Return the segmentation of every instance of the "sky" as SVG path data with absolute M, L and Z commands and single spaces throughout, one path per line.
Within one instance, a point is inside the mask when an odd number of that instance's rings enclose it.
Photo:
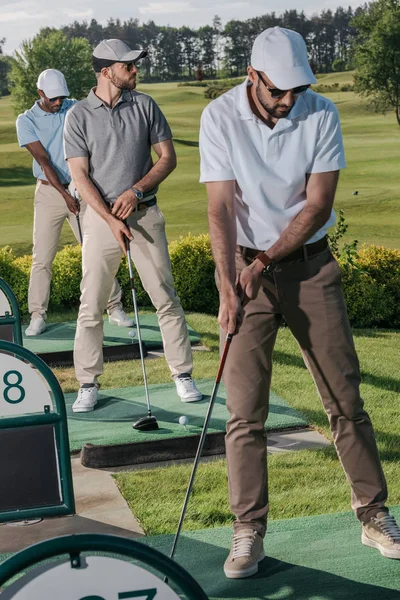
M 140 23 L 152 20 L 157 24 L 178 27 L 185 25 L 195 29 L 207 24 L 211 25 L 214 16 L 218 14 L 223 24 L 233 19 L 243 20 L 275 11 L 278 14 L 291 9 L 303 10 L 309 16 L 329 8 L 334 10 L 339 6 L 354 8 L 363 4 L 363 0 L 212 0 L 139 0 L 135 2 L 124 0 L 113 2 L 109 0 L 51 0 L 0 0 L 0 38 L 6 38 L 4 53 L 10 54 L 17 49 L 23 40 L 34 37 L 43 26 L 58 27 L 69 24 L 76 20 L 81 21 L 95 19 L 104 25 L 110 17 L 126 20 L 130 18 L 139 19 Z

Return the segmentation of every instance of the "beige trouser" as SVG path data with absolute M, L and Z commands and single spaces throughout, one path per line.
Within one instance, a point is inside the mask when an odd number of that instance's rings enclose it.
M 359 393 L 360 375 L 359 366 L 342 292 L 340 268 L 328 248 L 322 252 L 303 260 L 280 264 L 272 275 L 263 278 L 263 285 L 256 299 L 246 306 L 244 320 L 238 334 L 233 337 L 224 372 L 224 381 L 227 392 L 227 406 L 230 416 L 227 424 L 226 445 L 230 501 L 232 511 L 236 517 L 235 530 L 251 525 L 261 533 L 265 532 L 268 509 L 268 490 L 265 422 L 267 418 L 272 365 L 272 353 L 282 315 L 299 344 L 305 363 L 313 378 L 329 420 L 336 449 L 352 491 L 352 507 L 360 520 L 366 521 L 383 507 L 387 498 L 387 488 L 378 453 L 372 425 Z M 244 260 L 239 250 L 236 255 L 237 270 L 241 271 L 251 260 Z M 311 503 L 314 490 L 309 489 Z
M 59 192 L 51 186 L 38 181 L 35 192 L 34 203 L 33 255 L 28 297 L 28 307 L 32 317 L 41 316 L 45 319 L 49 301 L 52 272 L 52 264 L 56 254 L 63 224 L 67 220 L 78 242 L 80 242 L 76 216 L 70 212 L 64 200 Z M 122 308 L 120 287 L 116 279 L 114 280 L 107 307 L 110 312 L 116 308 Z M 81 206 L 80 219 L 82 231 L 84 227 L 84 217 L 86 206 L 82 201 Z
M 174 286 L 166 236 L 164 218 L 158 206 L 155 205 L 144 210 L 135 212 L 127 219 L 134 239 L 130 245 L 132 258 L 144 287 L 157 311 L 158 320 L 161 331 L 166 359 L 172 374 L 191 373 L 193 368 L 191 347 L 183 310 L 176 292 Z M 109 226 L 89 205 L 85 217 L 85 228 L 83 250 L 83 276 L 81 284 L 81 299 L 74 350 L 74 361 L 77 378 L 81 385 L 88 383 L 96 383 L 103 370 L 103 323 L 102 316 L 113 281 L 121 260 L 122 251 Z

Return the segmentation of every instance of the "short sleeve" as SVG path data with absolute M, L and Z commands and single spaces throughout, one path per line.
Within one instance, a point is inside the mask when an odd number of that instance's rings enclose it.
M 71 158 L 84 157 L 88 157 L 89 153 L 85 138 L 84 137 L 73 109 L 71 109 L 67 114 L 64 127 L 64 151 L 65 159 L 67 160 Z
M 200 182 L 203 183 L 217 181 L 227 181 L 236 179 L 227 150 L 224 144 L 224 140 L 217 125 L 215 118 L 209 106 L 203 112 L 201 117 L 200 126 L 199 148 L 200 150 Z
M 18 116 L 16 123 L 17 134 L 18 140 L 20 147 L 24 147 L 28 144 L 35 142 L 40 141 L 35 129 L 33 122 L 25 115 L 23 114 Z
M 172 133 L 167 121 L 164 115 L 160 109 L 155 101 L 151 99 L 149 110 L 150 110 L 150 142 L 152 145 L 172 138 Z
M 308 170 L 309 173 L 321 173 L 339 170 L 346 167 L 344 152 L 343 142 L 338 111 L 332 103 L 326 110 L 324 118 L 320 128 L 319 136 L 315 148 L 314 158 Z

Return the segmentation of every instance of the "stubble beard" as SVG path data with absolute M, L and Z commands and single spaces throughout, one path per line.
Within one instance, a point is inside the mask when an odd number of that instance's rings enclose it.
M 111 80 L 115 87 L 123 91 L 126 90 L 132 90 L 136 88 L 136 77 L 131 80 L 123 80 L 116 75 L 112 70 L 112 75 Z
M 258 82 L 256 89 L 256 95 L 259 102 L 265 111 L 274 118 L 278 119 L 282 118 L 286 118 L 289 114 L 293 106 L 288 109 L 285 105 L 281 105 L 277 104 L 272 108 L 262 99 L 260 89 L 260 83 Z M 284 109 L 280 111 L 278 109 Z

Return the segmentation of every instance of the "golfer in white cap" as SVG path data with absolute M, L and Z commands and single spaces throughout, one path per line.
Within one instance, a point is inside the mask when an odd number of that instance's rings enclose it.
M 254 42 L 247 80 L 209 104 L 202 114 L 200 137 L 201 181 L 206 183 L 209 202 L 209 227 L 219 283 L 220 299 L 219 321 L 223 335 L 234 333 L 224 373 L 229 419 L 227 424 L 226 449 L 231 509 L 235 516 L 233 542 L 224 569 L 227 578 L 241 578 L 255 574 L 264 555 L 263 538 L 266 531 L 269 502 L 264 421 L 267 417 L 272 365 L 272 353 L 278 329 L 283 318 L 298 342 L 306 364 L 313 377 L 328 417 L 336 448 L 352 490 L 352 506 L 362 525 L 362 542 L 391 558 L 400 558 L 400 529 L 386 507 L 387 491 L 371 422 L 359 393 L 360 372 L 342 292 L 340 269 L 329 248 L 325 232 L 336 221 L 332 207 L 340 169 L 346 167 L 338 114 L 332 102 L 308 89 L 316 80 L 309 66 L 305 41 L 297 32 L 277 27 L 264 30 Z
M 64 74 L 55 69 L 45 69 L 38 77 L 37 84 L 39 99 L 32 108 L 18 116 L 16 124 L 19 143 L 21 147 L 26 147 L 33 157 L 33 173 L 37 181 L 34 204 L 33 258 L 28 297 L 28 306 L 31 317 L 30 324 L 25 333 L 29 336 L 37 336 L 46 330 L 46 318 L 49 301 L 52 265 L 58 246 L 63 222 L 67 220 L 78 242 L 80 238 L 77 217 L 80 214 L 82 228 L 86 205 L 78 202 L 69 190 L 71 179 L 67 162 L 64 157 L 63 146 L 63 135 L 64 123 L 67 112 L 78 101 L 68 99 L 69 93 Z M 118 283 L 115 279 L 107 306 L 110 322 L 123 326 L 132 327 L 134 322 L 123 310 L 121 300 L 121 291 Z

